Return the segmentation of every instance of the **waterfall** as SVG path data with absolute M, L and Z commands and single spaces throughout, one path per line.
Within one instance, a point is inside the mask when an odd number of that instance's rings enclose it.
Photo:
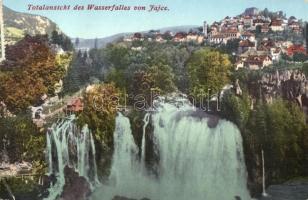
M 265 177 L 265 168 L 264 157 L 264 153 L 263 148 L 261 152 L 262 156 L 262 190 L 263 188 L 262 192 L 262 196 L 266 197 L 267 196 L 269 195 L 266 193 Z
M 52 125 L 52 127 L 48 130 L 47 135 L 47 149 L 48 169 L 48 174 L 51 175 L 52 174 L 56 176 L 56 183 L 49 190 L 49 195 L 48 200 L 53 200 L 57 198 L 62 192 L 63 187 L 65 184 L 65 178 L 64 169 L 66 165 L 72 168 L 82 176 L 86 178 L 92 187 L 98 183 L 97 172 L 95 158 L 95 150 L 93 138 L 91 133 L 86 124 L 80 132 L 80 130 L 75 123 L 75 116 L 73 115 L 66 119 L 63 119 Z
M 140 199 L 145 197 L 154 200 L 228 200 L 237 199 L 246 200 L 250 199 L 246 184 L 246 170 L 243 153 L 242 144 L 242 139 L 238 128 L 230 122 L 224 120 L 220 120 L 215 128 L 208 128 L 208 117 L 203 116 L 202 112 L 198 112 L 195 108 L 186 102 L 181 108 L 173 103 L 164 103 L 160 102 L 157 107 L 156 111 L 151 116 L 150 123 L 154 126 L 153 138 L 153 142 L 159 158 L 157 162 L 157 175 L 142 172 L 144 163 L 138 159 L 139 147 L 135 144 L 128 118 L 119 113 L 116 119 L 116 128 L 114 134 L 114 153 L 109 181 L 100 187 L 92 196 L 92 200 L 111 200 L 115 195 L 124 196 L 130 198 Z M 145 151 L 145 139 L 143 139 L 141 150 Z M 146 122 L 143 128 L 145 129 Z
M 143 120 L 144 123 L 143 128 L 142 146 L 141 153 L 141 158 L 142 162 L 145 162 L 145 149 L 146 143 L 145 145 L 146 141 L 145 135 L 146 133 L 146 128 L 149 123 L 150 118 L 150 114 L 148 113 L 146 113 Z

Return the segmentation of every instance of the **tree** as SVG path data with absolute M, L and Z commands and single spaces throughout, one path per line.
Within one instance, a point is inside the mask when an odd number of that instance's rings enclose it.
M 306 21 L 305 26 L 305 35 L 306 45 L 308 45 L 308 24 Z M 308 48 L 306 48 L 306 52 L 308 55 Z
M 263 12 L 264 17 L 268 18 L 269 16 L 270 18 L 270 13 L 268 9 L 269 8 L 265 8 Z
M 52 43 L 57 44 L 63 43 L 62 42 L 60 36 L 58 32 L 59 31 L 53 30 L 55 31 L 52 31 L 51 39 Z
M 308 75 L 308 63 L 304 63 L 302 67 L 302 70 L 307 77 Z
M 72 51 L 73 49 L 74 48 L 70 38 L 63 34 L 64 33 L 58 34 L 60 33 L 56 30 L 55 29 L 52 33 L 51 38 L 51 43 L 56 44 L 60 46 L 61 46 L 64 51 Z
M 162 64 L 157 64 L 159 65 L 154 65 L 149 68 L 148 73 L 153 82 L 153 86 L 158 89 L 159 89 L 159 91 L 163 93 L 163 94 L 168 93 L 175 91 L 176 88 L 174 82 L 174 75 L 170 66 Z
M 80 43 L 80 39 L 77 37 L 75 40 L 75 47 L 78 47 Z
M 188 72 L 190 83 L 190 94 L 194 96 L 195 98 L 204 97 L 208 92 L 210 90 L 212 94 L 219 92 L 225 84 L 229 83 L 229 77 L 231 68 L 231 64 L 227 55 L 214 50 L 207 48 L 203 48 L 205 49 L 198 50 L 193 53 L 189 59 L 187 64 Z
M 99 39 L 95 38 L 94 43 L 94 49 L 98 49 L 98 40 Z
M 298 62 L 304 62 L 308 60 L 308 56 L 306 54 L 302 53 L 294 53 L 293 57 L 293 61 Z
M 55 60 L 56 58 L 48 43 L 48 40 L 46 36 L 26 36 L 25 38 L 14 45 L 7 47 L 7 59 L 3 64 L 0 69 L 2 72 L 0 78 L 0 88 L 1 92 L 0 101 L 3 101 L 7 106 L 10 111 L 17 113 L 26 110 L 31 105 L 39 103 L 40 97 L 44 94 L 48 94 L 53 95 L 56 88 L 56 84 L 65 76 L 65 67 Z
M 220 113 L 222 117 L 229 120 L 233 122 L 242 130 L 244 129 L 248 121 L 250 112 L 250 103 L 247 94 L 245 94 L 241 97 L 236 96 L 232 91 L 229 91 L 223 95 L 221 106 L 221 113 Z
M 40 134 L 38 129 L 32 122 L 31 117 L 27 113 L 22 115 L 17 115 L 16 117 L 0 118 L 0 149 L 4 149 L 4 144 L 6 149 L 11 163 L 18 162 L 23 160 L 30 161 L 40 161 L 44 159 L 44 156 L 40 153 L 44 150 L 45 146 L 44 142 L 40 141 L 39 143 L 35 144 L 38 148 L 33 151 L 29 150 L 33 144 L 31 143 L 31 139 L 35 139 L 42 138 L 39 136 L 45 137 L 41 134 Z M 5 143 L 2 141 L 6 141 Z
M 96 154 L 98 162 L 98 167 L 106 168 L 105 164 L 111 164 L 105 160 L 111 159 L 109 155 L 112 155 L 113 148 L 114 146 L 113 135 L 115 127 L 115 120 L 117 112 L 118 101 L 120 96 L 119 90 L 112 84 L 101 84 L 99 85 L 92 85 L 91 88 L 86 91 L 83 96 L 85 106 L 83 112 L 79 115 L 78 119 L 78 123 L 82 126 L 86 124 L 89 126 L 90 130 L 92 130 L 96 144 L 97 154 Z

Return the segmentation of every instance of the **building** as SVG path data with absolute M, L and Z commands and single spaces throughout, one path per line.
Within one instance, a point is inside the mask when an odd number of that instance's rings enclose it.
M 270 56 L 271 56 L 273 62 L 278 62 L 280 60 L 282 52 L 281 48 L 277 47 L 278 48 L 271 48 L 270 52 Z
M 173 39 L 174 42 L 186 42 L 187 40 L 187 33 L 181 32 L 177 32 L 179 33 L 176 33 Z
M 238 53 L 240 54 L 248 50 L 252 49 L 256 49 L 256 43 L 254 42 L 249 41 L 251 40 L 245 39 L 247 40 L 243 40 L 239 42 Z
M 161 43 L 167 42 L 166 41 L 161 34 L 157 34 L 155 37 L 155 41 Z
M 253 33 L 246 31 L 248 32 L 244 32 L 241 36 L 242 39 L 244 40 L 248 40 L 253 42 L 254 40 L 255 42 L 255 35 Z
M 296 33 L 300 33 L 301 32 L 300 25 L 299 23 L 295 21 L 292 21 L 288 23 L 288 29 Z
M 270 29 L 269 25 L 264 25 L 262 26 L 261 27 L 261 33 L 267 33 L 271 30 Z
M 84 105 L 81 98 L 78 98 L 74 99 L 70 102 L 67 105 L 65 111 L 67 112 L 74 113 L 78 113 L 83 111 L 84 107 Z
M 263 68 L 271 65 L 272 63 L 273 65 L 272 58 L 271 60 L 270 56 L 264 55 L 266 56 L 249 56 L 244 62 L 244 66 L 251 70 L 256 70 L 263 69 Z
M 287 55 L 291 57 L 295 54 L 298 53 L 306 54 L 306 50 L 303 45 L 291 45 L 291 46 L 287 48 Z
M 143 41 L 144 39 L 143 35 L 140 33 L 134 33 L 133 37 L 132 38 L 133 41 Z
M 204 21 L 203 26 L 203 33 L 205 38 L 209 37 L 208 36 L 208 32 L 207 23 L 208 22 Z
M 229 39 L 222 34 L 218 34 L 213 36 L 212 36 L 209 38 L 209 42 L 215 44 L 227 44 L 227 42 Z
M 282 20 L 278 19 L 273 19 L 271 22 L 270 27 L 273 32 L 277 32 L 281 31 L 280 32 L 284 30 L 282 23 L 283 23 Z
M 253 18 L 250 16 L 245 16 L 243 19 L 244 26 L 247 27 L 251 27 L 253 24 Z
M 186 40 L 188 42 L 195 42 L 199 44 L 201 44 L 204 40 L 204 36 L 200 35 L 196 33 L 192 33 L 192 32 L 188 34 L 187 33 Z

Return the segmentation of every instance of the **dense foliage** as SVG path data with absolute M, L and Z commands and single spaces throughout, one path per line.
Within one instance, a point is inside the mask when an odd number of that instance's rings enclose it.
M 119 91 L 114 85 L 110 84 L 97 84 L 88 87 L 83 96 L 85 106 L 83 112 L 79 115 L 78 120 L 79 125 L 83 127 L 86 123 L 94 135 L 95 142 L 97 151 L 96 158 L 98 161 L 99 173 L 103 174 L 107 173 L 111 163 L 111 157 L 113 150 L 113 134 L 115 127 L 115 119 L 121 96 Z
M 229 79 L 231 67 L 231 64 L 226 54 L 222 54 L 215 50 L 205 48 L 194 52 L 188 61 L 188 71 L 190 83 L 190 94 L 197 98 L 201 98 L 206 97 L 209 91 L 213 94 L 215 94 L 221 90 L 223 86 L 229 83 Z
M 62 33 L 60 33 L 56 30 L 54 30 L 51 34 L 51 42 L 52 44 L 56 44 L 60 46 L 64 51 L 73 51 L 74 48 L 70 38 L 64 34 Z
M 0 149 L 6 149 L 9 159 L 9 161 L 13 163 L 23 160 L 32 162 L 33 161 L 39 161 L 44 162 L 44 156 L 43 152 L 45 147 L 44 139 L 45 135 L 41 133 L 36 126 L 32 123 L 31 116 L 27 115 L 19 115 L 15 117 L 0 118 L 0 141 L 2 141 L 0 144 Z
M 26 36 L 25 38 L 14 45 L 7 48 L 7 59 L 0 68 L 0 101 L 3 101 L 11 112 L 17 113 L 26 110 L 31 105 L 39 104 L 40 98 L 43 94 L 48 94 L 53 95 L 56 88 L 56 84 L 65 76 L 65 68 L 59 58 L 57 59 L 50 47 L 46 36 Z
M 261 156 L 261 150 L 264 150 L 267 173 L 267 177 L 268 183 L 277 183 L 294 177 L 307 175 L 306 167 L 308 163 L 308 160 L 306 156 L 308 147 L 308 127 L 306 123 L 305 115 L 298 105 L 293 102 L 286 101 L 278 98 L 269 104 L 264 103 L 260 95 L 261 91 L 251 92 L 254 88 L 258 88 L 256 79 L 257 80 L 259 76 L 258 72 L 246 72 L 242 71 L 237 74 L 237 78 L 244 81 L 242 83 L 243 93 L 240 97 L 231 92 L 226 93 L 223 98 L 221 107 L 222 109 L 221 115 L 225 118 L 235 123 L 240 129 L 243 137 L 246 161 L 249 174 L 251 179 L 255 179 L 256 177 L 260 176 L 262 167 L 260 162 Z M 253 94 L 258 100 L 253 109 L 250 98 Z

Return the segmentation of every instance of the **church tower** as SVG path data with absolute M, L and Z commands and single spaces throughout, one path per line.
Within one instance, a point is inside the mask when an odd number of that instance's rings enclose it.
M 3 11 L 3 0 L 0 0 L 0 38 L 1 52 L 0 61 L 2 61 L 6 59 L 5 52 L 5 46 L 4 27 Z
M 207 37 L 208 36 L 207 31 L 208 33 L 207 27 L 207 23 L 208 22 L 204 21 L 203 26 L 203 31 L 204 37 Z

